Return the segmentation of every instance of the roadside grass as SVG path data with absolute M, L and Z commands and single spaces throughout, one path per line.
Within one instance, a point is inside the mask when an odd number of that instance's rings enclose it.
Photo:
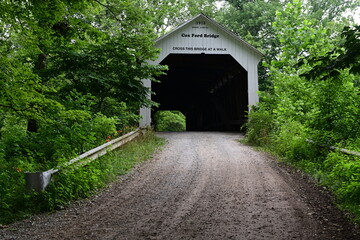
M 16 187 L 17 191 L 7 198 L 7 202 L 3 202 L 0 207 L 0 224 L 8 224 L 31 216 L 35 214 L 53 211 L 64 208 L 76 200 L 87 198 L 96 192 L 115 180 L 120 176 L 126 174 L 133 169 L 133 167 L 151 158 L 155 151 L 165 144 L 165 140 L 156 136 L 153 132 L 149 131 L 143 136 L 141 136 L 116 150 L 105 155 L 83 166 L 73 166 L 54 175 L 52 182 L 44 192 L 27 192 L 25 189 L 25 183 L 24 176 L 18 179 L 18 184 L 22 187 Z
M 360 225 L 360 194 L 359 173 L 360 163 L 356 157 L 352 157 L 341 152 L 322 149 L 318 150 L 317 154 L 314 154 L 314 150 L 310 151 L 312 154 L 295 159 L 279 154 L 278 150 L 271 144 L 258 145 L 248 141 L 247 137 L 239 139 L 239 142 L 252 147 L 256 150 L 269 154 L 279 162 L 301 171 L 314 179 L 317 184 L 330 190 L 330 191 L 336 198 L 336 206 L 345 213 L 345 216 L 355 223 Z

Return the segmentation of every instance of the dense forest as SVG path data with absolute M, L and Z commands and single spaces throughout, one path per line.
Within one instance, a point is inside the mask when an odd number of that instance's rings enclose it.
M 45 170 L 62 164 L 71 158 L 105 142 L 108 137 L 115 137 L 137 126 L 139 119 L 138 108 L 157 106 L 147 98 L 151 90 L 142 85 L 142 79 L 156 80 L 167 67 L 150 65 L 148 61 L 156 58 L 160 50 L 153 48 L 153 40 L 184 21 L 201 12 L 213 18 L 263 52 L 265 56 L 260 68 L 260 104 L 252 107 L 247 126 L 247 142 L 265 147 L 317 177 L 319 181 L 333 189 L 336 195 L 345 202 L 345 207 L 360 214 L 360 167 L 355 157 L 338 152 L 329 151 L 322 146 L 335 146 L 360 152 L 360 78 L 360 26 L 355 25 L 352 18 L 354 11 L 360 4 L 359 0 L 310 0 L 305 2 L 297 0 L 229 0 L 225 1 L 205 0 L 166 0 L 161 2 L 152 0 L 53 0 L 49 1 L 29 0 L 19 1 L 5 0 L 0 2 L 0 90 L 0 222 L 10 221 L 5 216 L 23 217 L 30 211 L 16 210 L 23 201 L 51 202 L 49 209 L 57 207 L 53 202 L 60 190 L 54 196 L 48 193 L 30 194 L 24 190 L 24 171 L 34 171 Z M 45 208 L 33 210 L 49 210 Z

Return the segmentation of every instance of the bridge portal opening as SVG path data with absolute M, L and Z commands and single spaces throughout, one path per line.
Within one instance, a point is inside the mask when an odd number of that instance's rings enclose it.
M 168 65 L 169 69 L 166 75 L 159 77 L 159 83 L 152 83 L 152 90 L 155 94 L 151 97 L 154 101 L 159 103 L 160 107 L 153 109 L 153 114 L 160 110 L 178 109 L 186 116 L 186 130 L 191 131 L 240 131 L 240 128 L 245 121 L 246 111 L 248 111 L 248 72 L 229 54 L 170 54 L 159 63 L 163 65 Z

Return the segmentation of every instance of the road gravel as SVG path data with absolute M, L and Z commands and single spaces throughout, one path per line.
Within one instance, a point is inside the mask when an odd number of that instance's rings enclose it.
M 357 228 L 347 220 L 346 216 L 334 206 L 333 199 L 326 190 L 318 186 L 307 176 L 275 160 L 271 157 L 239 142 L 240 133 L 196 132 L 184 132 L 180 133 L 158 133 L 168 140 L 167 145 L 150 160 L 139 166 L 131 173 L 125 176 L 92 198 L 78 202 L 66 209 L 52 214 L 35 216 L 30 219 L 18 222 L 0 229 L 0 239 L 112 239 L 252 239 L 285 239 L 360 239 Z

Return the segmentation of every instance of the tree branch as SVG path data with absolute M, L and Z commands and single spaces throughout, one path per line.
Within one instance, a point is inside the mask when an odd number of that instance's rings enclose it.
M 117 21 L 121 22 L 121 21 L 117 16 L 115 13 L 109 6 L 102 3 L 98 0 L 94 0 L 95 2 L 104 7 L 112 14 Z

